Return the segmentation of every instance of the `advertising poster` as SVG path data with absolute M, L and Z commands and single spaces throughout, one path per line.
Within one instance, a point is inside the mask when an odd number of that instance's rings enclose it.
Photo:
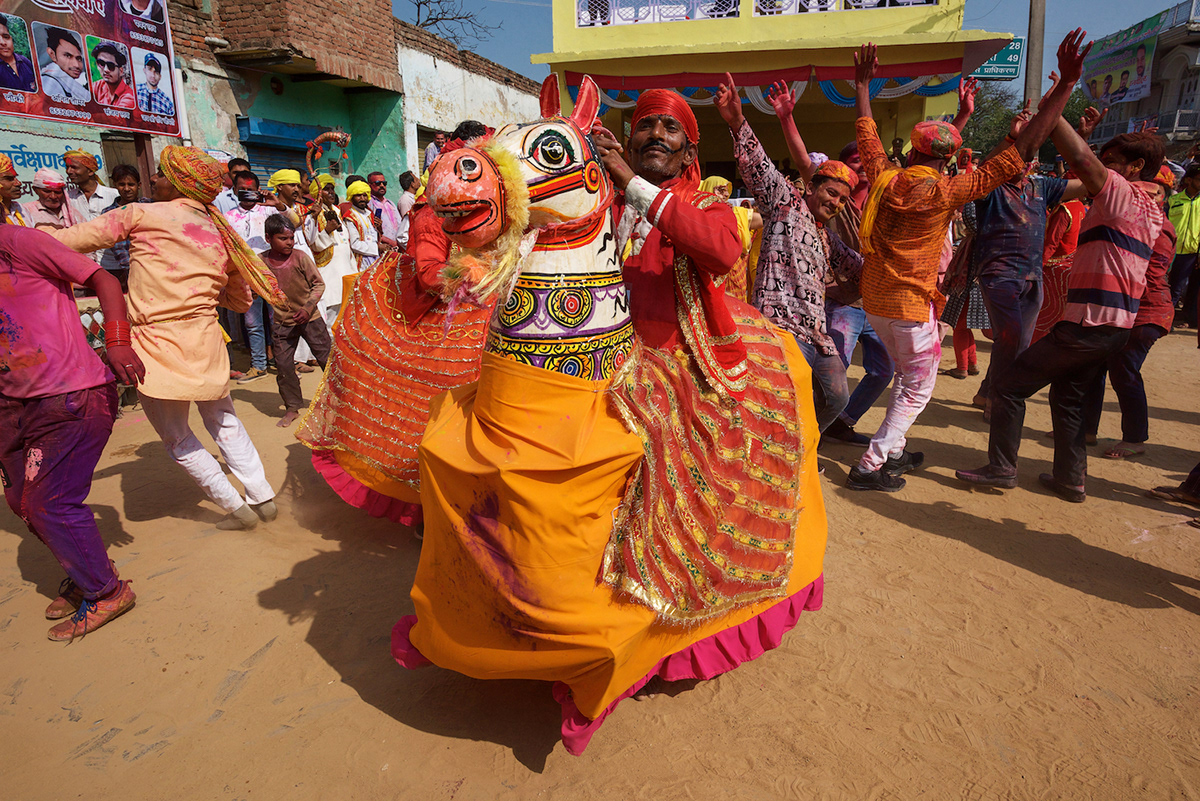
M 0 113 L 152 134 L 179 135 L 170 29 L 164 0 L 0 0 Z
M 1097 41 L 1084 65 L 1083 83 L 1085 96 L 1103 106 L 1140 100 L 1150 95 L 1151 71 L 1158 36 L 1170 12 L 1164 12 L 1147 19 L 1136 25 Z

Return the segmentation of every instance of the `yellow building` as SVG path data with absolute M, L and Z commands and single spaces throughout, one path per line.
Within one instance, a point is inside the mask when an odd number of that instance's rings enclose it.
M 1007 34 L 962 30 L 965 0 L 553 0 L 553 53 L 535 55 L 532 62 L 548 64 L 566 91 L 573 94 L 584 74 L 591 75 L 602 89 L 610 127 L 626 122 L 639 90 L 672 87 L 691 97 L 701 126 L 701 161 L 708 171 L 733 174 L 728 134 L 705 87 L 714 87 L 729 70 L 747 98 L 746 115 L 771 155 L 783 159 L 787 151 L 765 94 L 772 80 L 787 80 L 800 95 L 794 116 L 809 148 L 835 156 L 853 136 L 853 50 L 869 40 L 879 45 L 881 68 L 873 108 L 886 144 L 894 136 L 905 138 L 917 121 L 956 113 L 958 76 L 972 72 L 1012 38 Z

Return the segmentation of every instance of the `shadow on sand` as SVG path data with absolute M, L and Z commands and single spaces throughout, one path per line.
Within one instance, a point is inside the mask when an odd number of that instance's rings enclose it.
M 541 772 L 559 737 L 560 707 L 552 698 L 549 683 L 528 681 L 481 681 L 432 666 L 411 672 L 399 666 L 390 655 L 390 632 L 397 619 L 414 611 L 409 595 L 420 554 L 420 544 L 410 530 L 352 508 L 337 497 L 311 466 L 309 449 L 299 443 L 288 445 L 287 480 L 280 493 L 299 525 L 335 543 L 337 547 L 295 564 L 291 575 L 259 593 L 260 606 L 286 613 L 290 624 L 310 622 L 306 641 L 365 701 L 406 726 L 441 736 L 491 742 L 510 748 L 515 758 L 532 771 Z

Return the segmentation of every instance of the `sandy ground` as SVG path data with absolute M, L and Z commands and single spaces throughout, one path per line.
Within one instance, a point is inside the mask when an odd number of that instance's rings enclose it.
M 273 424 L 280 404 L 272 378 L 233 391 L 280 495 L 280 519 L 249 533 L 215 530 L 220 513 L 169 459 L 140 411 L 120 418 L 95 480 L 90 501 L 122 575 L 134 580 L 139 604 L 121 620 L 67 647 L 47 641 L 42 613 L 62 577 L 54 558 L 5 508 L 0 516 L 0 794 L 6 799 L 619 799 L 1192 799 L 1200 797 L 1200 532 L 1185 525 L 1188 510 L 1142 497 L 1144 487 L 1179 482 L 1197 460 L 1196 340 L 1179 332 L 1156 345 L 1146 365 L 1153 419 L 1151 452 L 1127 464 L 1092 458 L 1088 503 L 1074 506 L 1041 492 L 1035 476 L 1050 467 L 1045 393 L 1030 402 L 1020 488 L 1006 493 L 964 491 L 952 470 L 983 464 L 987 430 L 970 402 L 977 381 L 941 378 L 932 404 L 913 432 L 913 447 L 925 450 L 928 465 L 897 495 L 848 493 L 841 485 L 859 449 L 839 445 L 824 453 L 830 531 L 825 609 L 805 616 L 780 649 L 719 679 L 624 703 L 599 732 L 584 757 L 570 757 L 558 742 L 558 710 L 545 683 L 476 681 L 435 668 L 406 672 L 389 658 L 389 627 L 406 612 L 420 545 L 409 533 L 343 505 L 313 472 L 306 449 Z M 1115 399 L 1110 395 L 1100 437 L 1119 438 Z M 870 431 L 882 414 L 876 407 L 859 427 Z

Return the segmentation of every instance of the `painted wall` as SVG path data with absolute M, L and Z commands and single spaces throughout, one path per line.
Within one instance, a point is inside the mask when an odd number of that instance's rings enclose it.
M 398 51 L 399 69 L 405 85 L 405 111 L 404 132 L 405 150 L 408 156 L 407 169 L 420 172 L 422 154 L 418 148 L 417 127 L 450 131 L 463 119 L 474 119 L 496 127 L 512 122 L 534 119 L 541 116 L 538 98 L 515 88 L 467 71 L 456 65 L 427 53 L 399 46 Z
M 961 33 L 966 0 L 941 0 L 937 6 L 867 9 L 761 17 L 754 16 L 754 0 L 739 0 L 739 18 L 700 20 L 580 28 L 576 26 L 576 0 L 553 0 L 553 34 L 555 61 L 562 61 L 584 54 L 608 51 L 623 51 L 630 54 L 643 48 L 702 51 L 739 51 L 749 53 L 768 43 L 790 43 L 791 47 L 831 46 L 832 42 L 890 39 L 913 35 L 924 41 L 946 41 Z M 543 56 L 534 56 L 535 64 L 550 60 Z

